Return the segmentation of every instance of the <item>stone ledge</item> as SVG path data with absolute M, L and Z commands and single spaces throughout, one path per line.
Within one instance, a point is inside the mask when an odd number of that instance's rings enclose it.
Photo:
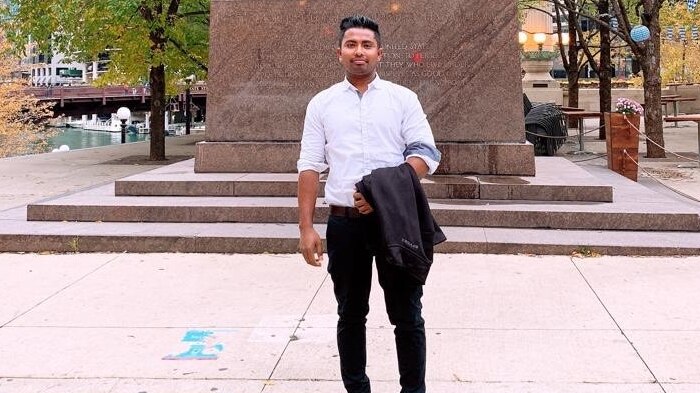
M 176 223 L 294 223 L 298 220 L 296 198 L 221 197 L 211 198 L 154 197 L 142 202 L 138 197 L 116 198 L 108 197 L 102 200 L 92 198 L 62 199 L 27 206 L 27 221 L 131 222 Z M 475 200 L 432 200 L 431 207 L 433 214 L 440 225 L 449 226 L 526 228 L 631 230 L 650 231 L 700 231 L 700 218 L 697 213 L 668 210 L 652 212 L 639 210 L 617 211 L 612 207 L 601 209 L 595 204 L 583 205 L 510 203 L 506 202 Z M 328 215 L 328 207 L 318 200 L 314 222 L 324 223 Z
M 537 169 L 535 176 L 503 176 L 481 175 L 472 176 L 456 175 L 434 175 L 422 180 L 423 187 L 428 197 L 435 199 L 470 199 L 560 201 L 613 202 L 613 187 L 597 179 L 578 166 L 565 159 L 557 157 L 539 157 L 535 160 Z M 194 173 L 194 159 L 129 177 L 115 182 L 115 195 L 120 196 L 269 196 L 294 197 L 297 192 L 297 173 Z M 319 195 L 323 196 L 323 185 L 319 189 Z M 321 182 L 325 180 L 325 174 L 321 174 Z
M 291 173 L 296 172 L 296 162 L 299 156 L 300 142 L 201 142 L 196 145 L 195 173 L 243 173 L 248 172 Z M 437 173 L 447 175 L 472 174 L 535 176 L 534 147 L 528 143 L 497 143 L 493 142 L 477 143 L 438 143 L 437 147 L 443 154 L 442 161 Z
M 63 223 L 60 233 L 48 231 L 40 223 L 25 222 L 12 222 L 11 228 L 5 227 L 0 234 L 0 252 L 130 252 L 135 253 L 156 252 L 210 253 L 296 253 L 298 245 L 298 229 L 295 224 L 204 224 L 196 226 L 178 226 L 175 230 L 171 224 L 117 223 Z M 610 231 L 569 231 L 534 229 L 466 228 L 443 227 L 449 241 L 435 247 L 437 253 L 461 253 L 569 255 L 576 252 L 612 255 L 672 256 L 677 255 L 700 255 L 700 233 Z M 317 229 L 323 239 L 325 231 L 325 225 L 318 225 Z

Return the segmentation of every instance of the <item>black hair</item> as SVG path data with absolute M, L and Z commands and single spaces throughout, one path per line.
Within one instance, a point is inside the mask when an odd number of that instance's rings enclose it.
M 342 41 L 345 33 L 348 29 L 353 28 L 361 28 L 368 29 L 374 32 L 375 38 L 379 47 L 381 47 L 381 37 L 378 23 L 368 17 L 361 15 L 355 15 L 344 18 L 340 24 L 339 41 L 339 45 L 342 46 Z

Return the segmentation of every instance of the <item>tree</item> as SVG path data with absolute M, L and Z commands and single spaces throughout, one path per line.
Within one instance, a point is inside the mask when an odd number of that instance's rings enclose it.
M 661 93 L 660 24 L 659 20 L 660 10 L 666 0 L 611 0 L 613 10 L 619 24 L 618 34 L 629 45 L 632 53 L 641 66 L 644 81 L 645 121 L 645 130 L 647 137 L 652 141 L 647 140 L 647 158 L 661 158 L 665 157 L 662 113 L 661 108 Z M 650 30 L 650 39 L 639 43 L 634 41 L 631 36 L 631 32 L 635 19 Z M 631 18 L 629 13 L 634 8 L 637 18 Z
M 661 9 L 660 21 L 663 27 L 671 29 L 672 37 L 667 37 L 667 31 L 663 30 L 661 47 L 662 79 L 663 83 L 674 82 L 700 82 L 700 42 L 691 29 L 700 26 L 700 6 L 691 11 L 685 4 L 680 2 Z M 686 33 L 682 37 L 681 32 Z
M 22 79 L 15 78 L 13 74 L 18 70 L 18 60 L 10 54 L 10 45 L 0 31 L 0 102 L 3 102 L 0 106 L 0 157 L 5 157 L 45 151 L 47 139 L 52 134 L 45 128 L 45 123 L 52 115 L 49 105 L 39 103 L 37 99 L 32 95 L 25 93 L 26 85 Z
M 556 14 L 554 19 L 557 25 L 558 42 L 563 42 L 562 37 L 562 15 L 566 14 L 568 30 L 567 34 L 569 43 L 566 47 L 566 53 L 564 46 L 560 46 L 563 66 L 567 72 L 568 92 L 568 106 L 573 107 L 578 107 L 579 95 L 579 82 L 581 69 L 593 59 L 588 48 L 592 37 L 583 35 L 583 30 L 580 26 L 581 20 L 576 13 L 565 10 L 560 2 L 554 2 L 554 6 Z M 589 5 L 577 0 L 565 3 L 570 9 L 581 9 Z M 576 128 L 576 122 L 571 120 L 570 125 Z M 595 68 L 595 63 L 591 65 Z
M 109 70 L 98 83 L 105 84 L 136 84 L 148 81 L 151 92 L 151 125 L 150 160 L 165 160 L 165 127 L 166 93 L 175 91 L 178 83 L 188 76 L 194 74 L 200 79 L 204 79 L 207 73 L 209 9 L 209 1 L 203 0 L 8 0 L 9 6 L 5 8 L 4 23 L 7 31 L 13 32 L 10 38 L 18 50 L 23 50 L 30 37 L 45 53 L 60 52 L 77 61 L 94 61 L 102 54 L 109 53 Z
M 610 0 L 610 12 L 606 15 L 598 15 L 589 11 L 567 6 L 572 0 L 546 0 L 557 4 L 568 12 L 593 21 L 609 30 L 611 35 L 618 37 L 628 45 L 632 55 L 641 67 L 643 76 L 643 83 L 645 102 L 645 129 L 647 137 L 647 157 L 654 158 L 661 158 L 665 157 L 662 113 L 661 108 L 661 74 L 660 67 L 661 63 L 660 50 L 660 10 L 667 0 Z M 650 39 L 638 43 L 632 39 L 631 31 L 634 26 L 640 24 L 648 28 L 650 33 Z M 618 28 L 613 30 L 606 16 L 613 15 L 618 23 Z M 686 0 L 673 2 L 686 4 Z
M 580 50 L 586 56 L 586 62 L 599 78 L 599 107 L 601 112 L 607 112 L 611 109 L 612 85 L 611 51 L 610 28 L 609 0 L 562 0 L 567 9 L 577 9 L 579 13 L 568 12 L 567 18 L 568 22 L 570 39 L 569 54 L 570 58 Z M 581 23 L 583 19 L 578 16 L 581 11 L 589 13 L 596 12 L 603 22 L 597 29 L 587 29 L 589 34 L 585 35 Z M 599 138 L 605 140 L 605 129 L 603 120 L 601 119 Z M 559 16 L 559 5 L 555 4 Z M 570 73 L 578 70 L 574 69 Z

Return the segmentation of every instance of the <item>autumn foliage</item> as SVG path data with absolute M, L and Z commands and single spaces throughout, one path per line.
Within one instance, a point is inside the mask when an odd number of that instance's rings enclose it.
M 18 59 L 10 54 L 8 42 L 0 34 L 0 157 L 29 154 L 46 151 L 47 139 L 52 133 L 45 128 L 46 121 L 52 116 L 50 105 L 41 103 L 32 95 L 25 93 L 26 82 L 15 74 L 20 68 Z

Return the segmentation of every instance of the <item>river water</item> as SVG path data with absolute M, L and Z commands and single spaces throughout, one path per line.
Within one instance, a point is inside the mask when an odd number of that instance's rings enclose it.
M 121 143 L 121 134 L 102 131 L 93 131 L 76 128 L 56 128 L 57 132 L 50 140 L 50 145 L 48 151 L 59 148 L 62 145 L 67 145 L 72 150 L 82 149 L 112 145 Z M 126 143 L 148 140 L 148 134 L 134 134 L 126 133 Z

